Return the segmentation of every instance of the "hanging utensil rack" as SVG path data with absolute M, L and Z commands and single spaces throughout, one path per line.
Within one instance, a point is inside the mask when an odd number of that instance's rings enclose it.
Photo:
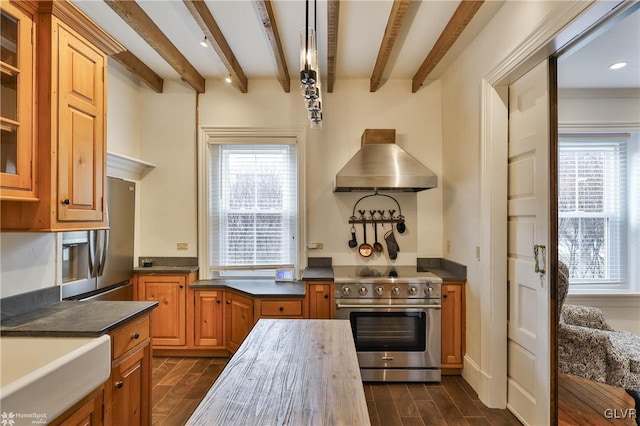
M 404 222 L 405 219 L 401 212 L 401 207 L 397 200 L 392 196 L 385 194 L 381 194 L 377 193 L 367 195 L 360 198 L 354 205 L 352 215 L 349 219 L 350 224 L 384 223 L 397 223 Z M 365 210 L 358 210 L 360 217 L 356 217 L 356 210 L 359 203 L 363 200 L 372 197 L 385 197 L 394 201 L 398 210 L 393 209 L 385 210 L 369 210 L 369 216 L 366 215 L 367 211 Z M 376 212 L 380 216 L 376 217 Z M 388 215 L 384 214 L 388 211 Z M 396 211 L 399 213 L 395 215 Z

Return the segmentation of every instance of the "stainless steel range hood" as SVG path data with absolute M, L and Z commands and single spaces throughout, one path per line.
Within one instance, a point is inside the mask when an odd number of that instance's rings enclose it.
M 429 169 L 407 152 L 395 144 L 395 129 L 366 129 L 362 135 L 361 148 L 335 176 L 333 192 L 372 191 L 416 192 L 437 187 L 437 176 Z

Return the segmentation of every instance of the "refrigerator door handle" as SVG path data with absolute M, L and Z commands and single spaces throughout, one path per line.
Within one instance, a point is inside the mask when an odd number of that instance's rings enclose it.
M 93 278 L 97 276 L 98 264 L 97 265 L 98 260 L 97 255 L 97 233 L 93 230 L 88 231 L 89 255 L 89 267 L 90 277 Z
M 102 249 L 100 259 L 99 268 L 97 272 L 98 276 L 102 276 L 106 262 L 107 252 L 109 247 L 110 237 L 110 230 L 106 229 L 108 230 L 103 230 Z
M 101 232 L 103 237 L 102 240 L 100 258 L 99 267 L 97 272 L 97 276 L 102 276 L 106 262 L 108 247 L 109 249 L 110 235 L 110 230 L 107 228 Z M 108 228 L 110 225 L 109 210 L 108 202 L 105 206 L 105 212 L 106 224 Z

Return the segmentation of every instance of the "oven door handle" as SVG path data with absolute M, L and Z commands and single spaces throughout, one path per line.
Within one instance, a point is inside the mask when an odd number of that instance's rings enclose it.
M 350 304 L 346 304 L 336 303 L 336 309 L 370 309 L 374 308 L 391 309 L 441 309 L 441 305 L 414 305 L 408 304 L 400 305 L 402 304 L 392 305 L 366 305 Z

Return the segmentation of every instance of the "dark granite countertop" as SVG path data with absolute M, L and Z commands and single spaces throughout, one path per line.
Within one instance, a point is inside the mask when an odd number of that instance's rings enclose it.
M 320 268 L 312 267 L 307 267 L 304 271 L 302 276 L 302 280 L 308 281 L 319 280 L 333 280 L 334 277 L 332 267 L 318 267 Z
M 160 266 L 143 267 L 139 266 L 133 268 L 134 274 L 186 274 L 199 271 L 198 266 Z
M 303 281 L 286 282 L 276 282 L 271 279 L 218 279 L 214 280 L 198 280 L 191 284 L 189 288 L 196 289 L 204 289 L 211 288 L 232 289 L 251 296 L 264 297 L 304 297 L 307 292 Z
M 125 322 L 158 306 L 158 302 L 134 301 L 63 301 L 44 306 L 33 311 L 3 320 L 0 326 L 0 335 L 5 336 L 75 337 L 96 337 L 107 333 Z
M 436 275 L 441 278 L 442 278 L 443 282 L 454 281 L 466 281 L 466 275 L 462 275 L 450 270 L 434 268 L 428 268 L 428 272 L 430 272 Z

